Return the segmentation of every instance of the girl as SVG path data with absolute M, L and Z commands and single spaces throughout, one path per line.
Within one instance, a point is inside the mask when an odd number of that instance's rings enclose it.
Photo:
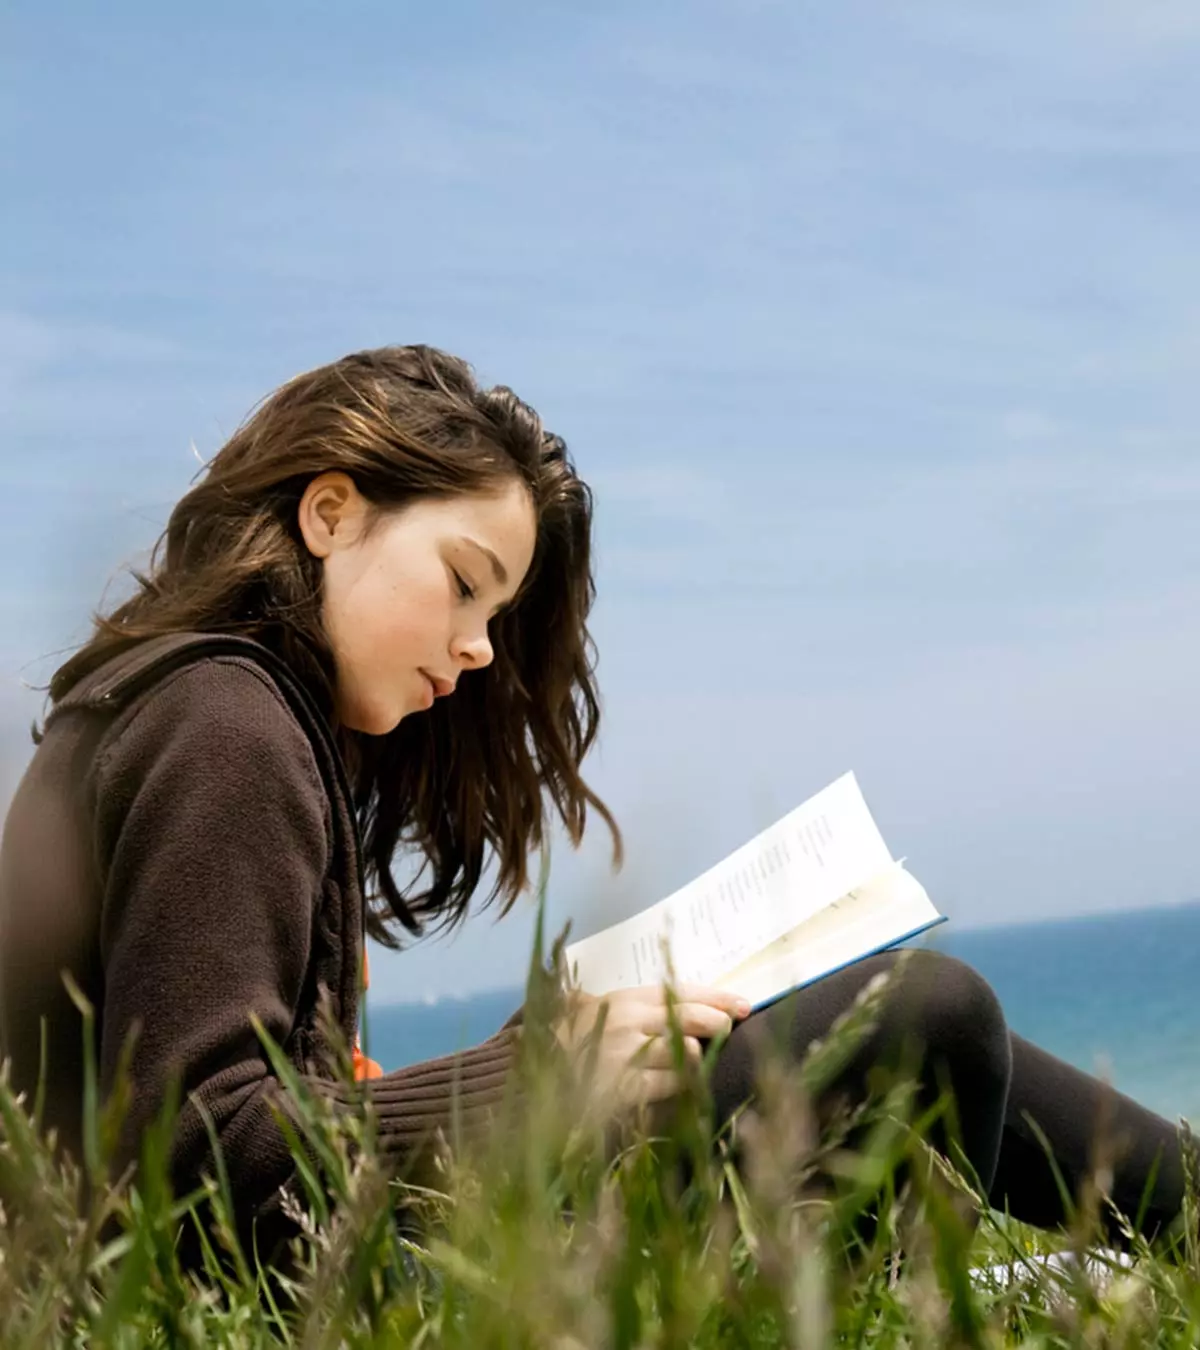
M 349 1041 L 356 1030 L 364 934 L 396 947 L 399 934 L 459 923 L 493 863 L 488 900 L 508 908 L 528 882 L 527 860 L 556 814 L 576 843 L 593 813 L 619 838 L 612 817 L 579 773 L 600 716 L 587 624 L 592 597 L 590 496 L 559 439 L 507 388 L 480 389 L 463 361 L 424 346 L 365 351 L 296 378 L 271 395 L 230 439 L 173 511 L 148 573 L 52 678 L 48 720 L 8 815 L 0 858 L 0 1043 L 17 1089 L 35 1089 L 44 1020 L 49 1070 L 45 1117 L 70 1152 L 81 1150 L 81 1024 L 60 975 L 68 969 L 95 1008 L 101 1095 L 109 1091 L 131 1032 L 133 1095 L 116 1160 L 131 1162 L 175 1072 L 185 1101 L 173 1138 L 170 1169 L 179 1191 L 195 1185 L 210 1156 L 201 1106 L 216 1125 L 244 1235 L 256 1228 L 259 1250 L 290 1233 L 280 1199 L 295 1167 L 270 1105 L 288 1106 L 249 1020 L 255 1013 L 301 1073 L 336 1099 L 342 1095 L 317 1012 L 324 1006 Z M 927 1098 L 952 1089 L 963 1151 L 994 1203 L 1047 1226 L 1063 1219 L 1058 1189 L 1031 1122 L 1047 1135 L 1069 1187 L 1084 1174 L 1104 1088 L 1008 1032 L 995 996 L 973 971 L 944 956 L 918 953 L 889 991 L 880 1024 L 835 1087 L 861 1095 L 869 1068 L 903 1043 L 920 1046 L 919 1081 Z M 483 1128 L 506 1085 L 520 1018 L 471 1051 L 386 1074 L 359 1056 L 388 1160 L 410 1175 L 453 1106 L 466 1133 Z M 666 1100 L 677 1090 L 661 990 L 613 993 L 600 1039 L 599 1073 L 615 1104 Z M 1184 1182 L 1174 1127 L 1121 1097 L 1108 1107 L 1126 1150 L 1112 1177 L 1112 1199 L 1131 1214 L 1154 1177 L 1144 1223 L 1156 1230 L 1180 1211 Z M 712 1082 L 719 1122 L 754 1094 L 755 1049 L 767 1022 L 724 993 L 688 987 L 678 1010 L 689 1053 L 725 1034 Z M 885 954 L 792 995 L 774 1009 L 797 1056 L 826 1031 L 870 977 L 895 961 Z M 598 1017 L 594 999 L 555 1032 L 573 1054 Z M 390 868 L 401 848 L 424 864 L 415 881 L 401 887 Z

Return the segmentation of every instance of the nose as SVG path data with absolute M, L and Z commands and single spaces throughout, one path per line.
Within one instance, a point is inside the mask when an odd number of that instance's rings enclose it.
M 452 647 L 452 653 L 465 669 L 476 669 L 485 667 L 491 664 L 494 657 L 494 651 L 486 630 L 479 633 L 464 635 L 456 640 Z

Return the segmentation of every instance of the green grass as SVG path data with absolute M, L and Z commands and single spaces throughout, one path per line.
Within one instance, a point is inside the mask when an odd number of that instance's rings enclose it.
M 880 992 L 870 992 L 801 1066 L 765 1062 L 760 1100 L 737 1124 L 737 1165 L 725 1140 L 714 1148 L 701 1069 L 669 1121 L 628 1121 L 619 1136 L 582 1107 L 577 1078 L 537 1030 L 556 996 L 535 959 L 529 990 L 530 1023 L 510 1100 L 485 1144 L 446 1154 L 432 1184 L 419 1189 L 384 1173 L 375 1155 L 370 1115 L 341 1117 L 293 1081 L 301 1125 L 293 1148 L 303 1165 L 295 1216 L 300 1228 L 287 1269 L 266 1270 L 236 1241 L 221 1168 L 193 1195 L 173 1195 L 164 1165 L 173 1104 L 146 1140 L 136 1186 L 105 1181 L 122 1095 L 100 1110 L 89 1069 L 87 1155 L 80 1168 L 61 1168 L 38 1126 L 38 1103 L 18 1100 L 0 1080 L 0 1347 L 263 1347 L 267 1346 L 585 1347 L 1194 1347 L 1200 1344 L 1200 1255 L 1190 1236 L 1155 1251 L 1136 1241 L 1130 1270 L 1036 1270 L 1006 1286 L 971 1276 L 974 1269 L 1053 1248 L 1094 1252 L 1103 1197 L 1087 1187 L 1064 1234 L 1038 1234 L 985 1209 L 966 1180 L 923 1143 L 932 1120 L 914 1118 L 908 1087 L 899 1079 L 850 1116 L 817 1123 L 810 1104 L 873 1018 Z M 181 1271 L 175 1239 L 186 1226 L 202 1235 L 205 1271 Z M 79 1202 L 83 1173 L 92 1178 L 91 1199 Z M 1194 1196 L 1182 1229 L 1195 1233 Z

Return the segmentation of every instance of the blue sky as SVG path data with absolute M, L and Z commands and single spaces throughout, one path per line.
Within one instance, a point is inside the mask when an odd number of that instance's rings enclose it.
M 20 774 L 43 681 L 119 567 L 149 545 L 190 476 L 258 397 L 297 370 L 382 341 L 431 341 L 469 358 L 485 380 L 512 383 L 566 439 L 597 494 L 600 656 L 608 719 L 593 775 L 626 826 L 630 864 L 612 879 L 595 838 L 579 858 L 555 850 L 549 918 L 589 930 L 658 898 L 847 768 L 855 769 L 883 830 L 955 923 L 975 925 L 1200 897 L 1195 801 L 1200 800 L 1200 454 L 1200 255 L 1197 251 L 1200 9 L 1175 0 L 907 4 L 709 3 L 604 7 L 344 4 L 37 6 L 25 0 L 0 20 L 0 142 L 5 186 L 0 259 L 0 472 L 9 508 L 0 538 L 0 799 Z M 379 1001 L 518 983 L 531 931 L 527 909 L 372 964 Z

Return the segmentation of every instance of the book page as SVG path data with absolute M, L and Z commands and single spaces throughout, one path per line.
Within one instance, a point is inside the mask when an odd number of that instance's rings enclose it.
M 891 855 L 869 812 L 853 772 L 843 776 L 689 884 L 643 912 L 568 947 L 565 955 L 583 990 L 594 994 L 662 982 L 668 975 L 667 945 L 676 981 L 710 983 L 892 864 Z
M 900 864 L 896 864 L 863 887 L 856 888 L 739 966 L 731 969 L 713 982 L 719 987 L 746 997 L 754 1008 L 762 1007 L 786 993 L 810 983 L 873 952 L 885 949 L 943 921 L 921 884 Z

